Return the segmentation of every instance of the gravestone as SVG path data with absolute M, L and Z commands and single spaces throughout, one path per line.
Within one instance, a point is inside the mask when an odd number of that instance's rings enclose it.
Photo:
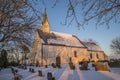
M 38 76 L 42 76 L 42 71 L 40 69 L 38 72 Z
M 52 73 L 50 72 L 47 73 L 47 78 L 48 80 L 52 80 Z
M 33 74 L 35 72 L 33 68 L 32 67 L 31 71 Z

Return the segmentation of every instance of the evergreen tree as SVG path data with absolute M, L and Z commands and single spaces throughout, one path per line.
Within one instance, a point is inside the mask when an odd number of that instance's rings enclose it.
M 1 52 L 1 62 L 0 60 L 1 64 L 1 68 L 2 67 L 6 68 L 8 65 L 7 52 L 7 51 L 3 49 Z

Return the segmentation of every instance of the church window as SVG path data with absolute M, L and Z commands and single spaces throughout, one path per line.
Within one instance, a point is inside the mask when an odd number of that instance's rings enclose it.
M 78 52 L 74 51 L 74 57 L 77 57 L 77 53 Z

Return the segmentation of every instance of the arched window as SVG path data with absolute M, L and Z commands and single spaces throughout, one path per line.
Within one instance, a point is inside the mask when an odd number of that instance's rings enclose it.
M 74 51 L 74 57 L 77 57 L 77 53 L 78 52 Z

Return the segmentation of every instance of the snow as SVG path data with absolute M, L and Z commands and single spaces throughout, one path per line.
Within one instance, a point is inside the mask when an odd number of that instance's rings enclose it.
M 0 71 L 0 80 L 11 80 L 13 75 L 12 74 L 10 68 L 6 68 L 8 69 L 4 69 Z
M 57 39 L 51 38 L 48 39 L 48 43 L 51 44 L 51 43 L 54 44 L 60 44 L 70 46 L 85 47 L 79 42 L 81 41 L 77 40 L 79 39 L 74 36 L 70 34 L 63 33 L 55 32 L 51 32 L 51 34 L 55 34 L 54 35 L 56 38 Z
M 111 68 L 111 72 L 113 72 L 120 75 L 120 68 Z
M 102 51 L 102 50 L 99 45 L 98 45 L 94 42 L 89 42 L 85 41 L 87 42 L 83 41 L 82 40 L 83 43 L 88 49 L 89 50 Z
M 40 41 L 44 44 L 53 44 L 57 45 L 55 44 L 60 45 L 70 46 L 81 47 L 85 47 L 79 40 L 76 36 L 69 34 L 57 32 L 52 32 L 52 31 L 49 33 L 42 32 L 39 28 L 38 30 L 38 33 L 41 39 L 43 39 Z
M 91 70 L 79 70 L 79 65 L 75 65 L 76 69 L 74 70 L 70 70 L 69 66 L 66 64 L 67 65 L 62 65 L 62 68 L 58 69 L 59 68 L 53 68 L 50 66 L 47 67 L 49 68 L 41 67 L 37 67 L 31 66 L 33 67 L 30 67 L 35 69 L 35 73 L 33 73 L 29 72 L 29 70 L 30 66 L 27 66 L 27 70 L 22 69 L 15 67 L 13 68 L 18 69 L 18 74 L 22 76 L 22 80 L 47 80 L 47 73 L 50 72 L 52 73 L 53 77 L 55 77 L 56 80 L 120 80 L 120 68 L 110 68 L 111 70 L 111 72 L 107 71 L 95 71 L 94 69 L 91 65 L 90 63 L 89 65 L 89 69 Z M 0 72 L 0 80 L 13 80 L 13 75 L 10 68 L 6 68 L 8 69 L 2 69 Z M 38 70 L 42 70 L 43 75 L 42 77 L 38 76 Z

